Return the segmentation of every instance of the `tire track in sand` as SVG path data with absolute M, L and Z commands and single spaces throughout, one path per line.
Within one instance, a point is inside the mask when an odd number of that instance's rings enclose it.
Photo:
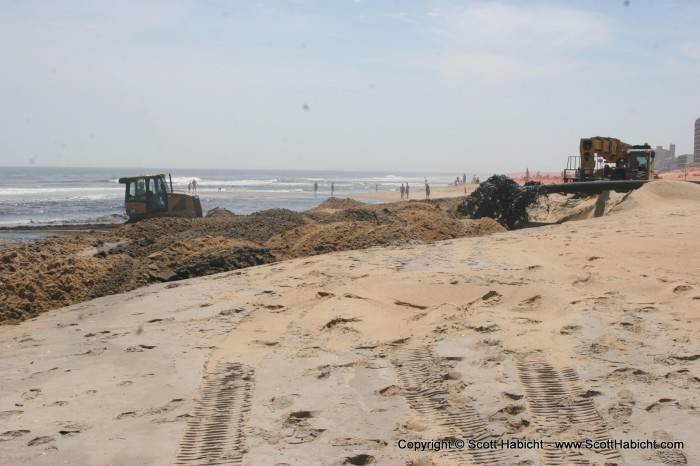
M 415 349 L 398 350 L 392 354 L 392 361 L 403 393 L 411 409 L 416 412 L 423 422 L 429 424 L 441 439 L 463 439 L 466 443 L 470 439 L 486 441 L 496 438 L 489 430 L 486 423 L 472 406 L 458 405 L 453 401 L 461 393 L 463 385 L 456 383 L 449 374 L 449 359 L 439 357 L 429 346 Z M 466 445 L 463 449 L 441 450 L 445 464 L 504 465 L 513 463 L 502 450 L 470 450 Z M 431 459 L 438 459 L 436 454 Z
M 592 400 L 590 393 L 582 388 L 575 370 L 569 367 L 558 368 L 550 364 L 541 355 L 527 355 L 516 359 L 516 368 L 525 393 L 525 399 L 531 419 L 531 429 L 542 433 L 542 439 L 546 442 L 540 452 L 542 463 L 548 465 L 592 464 L 623 465 L 622 457 L 616 449 L 587 450 L 565 449 L 558 449 L 547 443 L 557 440 L 572 441 L 589 439 L 595 441 L 610 441 L 607 429 Z
M 250 409 L 254 375 L 254 369 L 238 363 L 218 363 L 214 369 L 206 374 L 200 388 L 186 427 L 178 447 L 173 464 L 178 465 L 241 465 L 245 449 L 245 427 Z

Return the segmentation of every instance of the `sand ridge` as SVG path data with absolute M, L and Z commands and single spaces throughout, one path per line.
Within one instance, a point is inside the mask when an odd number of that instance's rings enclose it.
M 281 209 L 273 209 L 242 216 L 218 208 L 202 219 L 161 218 L 99 230 L 83 231 L 72 236 L 52 238 L 27 244 L 0 244 L 0 323 L 17 322 L 50 309 L 106 295 L 128 291 L 148 284 L 203 276 L 296 257 L 393 244 L 432 242 L 450 238 L 487 234 L 504 229 L 491 219 L 467 220 L 457 215 L 456 208 L 459 198 L 434 200 L 430 203 L 418 201 L 373 205 L 348 199 L 330 198 L 315 209 L 302 213 Z
M 3 348 L 0 461 L 11 464 L 41 461 L 113 464 L 190 464 L 218 460 L 226 464 L 696 464 L 700 458 L 694 435 L 700 398 L 698 323 L 700 307 L 700 258 L 690 252 L 700 221 L 700 187 L 662 183 L 645 186 L 597 218 L 479 237 L 452 239 L 432 244 L 398 245 L 306 257 L 169 284 L 164 283 L 60 309 L 0 331 Z M 417 452 L 399 448 L 400 440 L 477 439 L 649 439 L 686 442 L 683 448 L 661 450 L 587 449 L 472 449 Z

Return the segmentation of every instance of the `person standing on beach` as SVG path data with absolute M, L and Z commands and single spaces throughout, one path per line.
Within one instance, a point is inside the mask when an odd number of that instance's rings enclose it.
M 197 184 L 196 179 L 193 179 L 192 182 L 192 188 L 193 192 L 197 193 Z
M 318 189 L 318 183 L 316 182 L 314 182 L 314 193 L 316 196 Z
M 334 194 L 334 182 L 332 182 L 331 185 L 331 196 L 335 195 Z
M 405 198 L 404 197 L 405 191 L 405 189 L 403 182 L 400 188 L 401 199 Z
M 409 185 L 407 181 L 406 184 L 405 189 L 406 199 L 410 198 L 409 197 Z
M 430 187 L 426 180 L 425 186 L 426 200 L 430 201 Z

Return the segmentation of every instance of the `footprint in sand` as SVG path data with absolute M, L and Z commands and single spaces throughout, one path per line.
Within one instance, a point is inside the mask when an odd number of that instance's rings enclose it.
M 490 324 L 478 326 L 468 326 L 465 328 L 473 330 L 480 333 L 490 333 L 497 332 L 501 330 L 499 326 L 498 325 L 494 323 L 490 323 Z
M 680 407 L 678 402 L 674 399 L 666 398 L 662 398 L 655 402 L 645 408 L 646 412 L 658 412 L 665 408 L 676 407 Z
M 479 298 L 473 300 L 466 304 L 468 308 L 478 303 L 480 303 L 484 305 L 489 306 L 497 305 L 501 301 L 502 295 L 498 292 L 494 290 L 491 290 Z
M 60 401 L 56 401 L 49 405 L 47 406 L 52 407 L 57 407 L 64 406 L 68 404 L 68 402 L 66 401 L 58 400 Z
M 585 286 L 589 284 L 592 278 L 593 277 L 589 274 L 582 274 L 571 284 L 574 286 L 581 287 Z
M 357 466 L 361 466 L 373 464 L 376 462 L 374 457 L 370 455 L 366 454 L 361 454 L 350 457 L 346 457 L 343 462 L 343 464 L 349 464 Z
M 677 371 L 669 372 L 665 377 L 670 383 L 676 386 L 683 388 L 687 388 L 693 385 L 700 385 L 700 378 L 693 375 L 688 369 L 682 369 Z
M 274 397 L 270 399 L 270 407 L 275 410 L 288 408 L 293 405 L 297 398 L 300 396 L 296 394 L 293 394 L 285 396 Z
M 105 352 L 107 348 L 95 348 L 97 349 L 92 349 L 85 352 L 76 354 L 76 355 L 81 356 L 98 356 Z
M 266 305 L 262 305 L 260 306 L 271 311 L 274 313 L 278 313 L 282 312 L 287 309 L 284 306 L 280 304 L 270 304 Z
M 577 325 L 568 325 L 564 327 L 560 330 L 560 334 L 565 335 L 569 335 L 574 333 L 581 329 L 581 326 Z
M 50 436 L 41 436 L 33 439 L 26 445 L 31 446 L 35 446 L 42 445 L 50 443 L 55 442 L 55 438 Z
M 41 394 L 41 389 L 30 389 L 30 390 L 22 394 L 22 399 L 26 401 L 34 400 L 36 398 Z
M 637 369 L 625 367 L 626 368 L 620 368 L 615 370 L 606 377 L 606 379 L 611 380 L 631 380 L 642 383 L 649 383 L 657 379 L 657 377 L 644 371 L 640 369 Z
M 402 390 L 399 386 L 395 385 L 392 385 L 379 390 L 378 389 L 378 393 L 382 396 L 389 397 L 398 396 L 402 395 L 403 391 Z
M 496 291 L 492 290 L 487 293 L 481 297 L 481 300 L 488 303 L 494 303 L 500 301 L 502 295 Z
M 341 326 L 346 327 L 344 324 L 361 321 L 357 318 L 350 318 L 336 317 L 325 324 L 321 329 L 322 330 L 331 329 L 337 326 Z
M 417 309 L 421 310 L 425 310 L 429 308 L 428 306 L 416 304 L 398 300 L 393 301 L 396 305 L 408 307 Z
M 663 450 L 657 451 L 656 455 L 660 462 L 667 465 L 682 465 L 689 464 L 686 456 L 681 450 L 675 449 L 670 449 L 668 450 Z M 674 440 L 671 435 L 664 431 L 655 431 L 652 438 L 653 438 L 659 441 L 669 442 Z
M 617 393 L 617 402 L 612 406 L 608 408 L 608 413 L 617 423 L 628 423 L 633 413 L 633 408 L 636 403 L 633 393 L 629 390 L 624 389 Z
M 156 348 L 156 346 L 152 345 L 147 345 L 139 344 L 141 345 L 130 347 L 129 347 L 124 351 L 129 352 L 143 352 L 144 350 L 148 350 Z
M 538 307 L 541 303 L 542 299 L 542 295 L 538 294 L 531 297 L 520 302 L 517 306 L 517 311 L 524 311 L 533 310 Z
M 516 317 L 512 320 L 516 323 L 523 324 L 534 325 L 542 323 L 542 321 L 540 320 L 533 319 L 522 317 Z
M 509 433 L 514 434 L 521 432 L 530 426 L 531 422 L 528 415 L 526 407 L 519 404 L 509 404 L 489 417 L 489 419 L 492 420 L 504 422 Z
M 29 433 L 31 431 L 22 429 L 23 430 L 19 430 L 7 431 L 0 434 L 0 442 L 8 441 L 25 435 Z
M 673 291 L 676 294 L 682 294 L 687 292 L 693 290 L 693 287 L 688 285 L 679 285 L 674 288 Z
M 656 362 L 669 365 L 674 365 L 678 363 L 682 364 L 700 359 L 700 354 L 692 354 L 690 355 L 670 355 L 666 356 L 662 355 L 659 355 L 654 358 Z
M 91 428 L 92 426 L 85 424 L 70 424 L 63 426 L 59 433 L 62 437 L 68 437 L 72 436 L 77 435 L 82 432 Z
M 292 444 L 308 443 L 317 439 L 326 429 L 318 429 L 311 426 L 308 420 L 312 419 L 318 415 L 320 411 L 305 411 L 297 411 L 290 413 L 284 422 L 280 433 L 287 443 Z
M 331 373 L 331 369 L 329 365 L 325 365 L 305 371 L 305 374 L 310 375 L 318 379 L 324 379 L 330 377 Z
M 151 408 L 144 410 L 143 415 L 154 415 L 172 411 L 182 405 L 184 400 L 180 398 L 170 400 L 166 405 L 156 408 Z
M 24 413 L 23 412 L 22 410 L 6 410 L 8 411 L 4 411 L 0 412 L 0 419 L 3 418 L 7 418 L 12 417 L 19 416 Z

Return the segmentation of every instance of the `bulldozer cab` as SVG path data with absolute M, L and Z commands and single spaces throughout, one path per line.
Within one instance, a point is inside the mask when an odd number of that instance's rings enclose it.
M 643 145 L 634 146 L 629 150 L 627 159 L 628 163 L 628 179 L 649 180 L 653 179 L 653 166 L 655 153 L 648 144 Z
M 130 223 L 144 219 L 165 216 L 169 217 L 198 218 L 202 217 L 202 209 L 199 197 L 190 193 L 173 191 L 171 179 L 169 188 L 164 174 L 154 174 L 119 178 L 119 183 L 125 184 L 125 212 L 128 216 Z
M 149 216 L 168 211 L 168 193 L 165 181 L 165 175 L 159 174 L 157 175 L 148 175 L 122 178 L 118 179 L 120 183 L 125 184 L 125 205 L 128 216 Z

